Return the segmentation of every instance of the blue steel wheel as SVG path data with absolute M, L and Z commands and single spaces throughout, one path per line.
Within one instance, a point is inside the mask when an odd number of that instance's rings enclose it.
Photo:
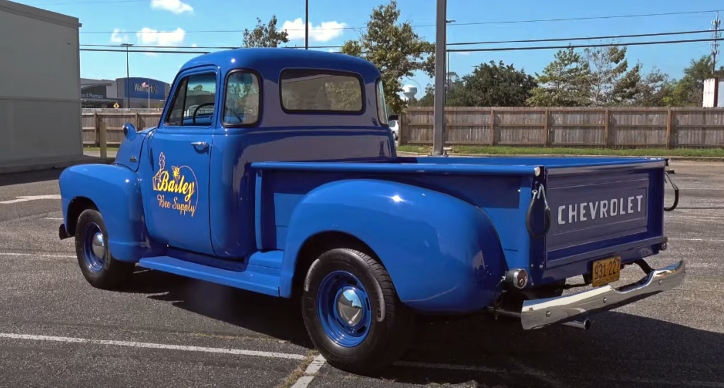
M 346 248 L 332 248 L 323 253 L 314 261 L 306 274 L 305 286 L 302 292 L 302 313 L 307 331 L 314 345 L 330 365 L 342 370 L 362 375 L 374 375 L 391 365 L 405 352 L 414 337 L 415 323 L 414 314 L 399 300 L 390 276 L 382 264 L 368 252 Z
M 85 264 L 89 270 L 94 273 L 98 273 L 103 269 L 105 261 L 104 259 L 106 255 L 104 235 L 99 226 L 94 222 L 87 222 L 82 233 L 83 243 L 83 257 Z
M 98 210 L 92 208 L 84 210 L 79 216 L 75 228 L 75 238 L 76 254 L 81 271 L 86 280 L 94 287 L 102 289 L 113 289 L 124 283 L 133 272 L 136 264 L 115 260 L 107 246 L 108 239 L 107 232 L 103 218 Z
M 317 295 L 317 305 L 318 315 L 327 336 L 341 346 L 346 347 L 353 347 L 362 343 L 369 333 L 372 317 L 372 310 L 367 291 L 361 281 L 354 275 L 346 271 L 335 271 L 328 274 L 321 282 Z

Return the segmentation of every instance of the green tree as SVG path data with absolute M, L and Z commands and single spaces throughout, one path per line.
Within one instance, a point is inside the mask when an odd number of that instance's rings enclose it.
M 531 97 L 531 91 L 538 86 L 535 79 L 522 70 L 518 70 L 512 65 L 505 65 L 501 60 L 497 64 L 492 60 L 488 63 L 480 63 L 471 74 L 463 76 L 459 86 L 450 88 L 446 100 L 448 106 L 481 106 L 486 107 L 521 106 L 525 105 L 526 100 Z
M 667 94 L 664 100 L 666 105 L 671 106 L 702 106 L 703 99 L 704 81 L 709 78 L 724 76 L 724 66 L 720 66 L 715 72 L 713 69 L 713 59 L 707 55 L 691 61 L 689 66 L 684 69 L 684 74 L 682 78 L 667 85 Z
M 429 84 L 425 86 L 425 92 L 423 96 L 423 97 L 416 101 L 416 102 L 415 106 L 426 107 L 432 107 L 434 104 L 434 89 L 433 85 Z M 409 105 L 412 106 L 412 104 Z
M 398 22 L 400 14 L 396 0 L 391 0 L 389 4 L 379 6 L 374 8 L 367 23 L 367 31 L 361 35 L 358 40 L 348 40 L 342 47 L 341 52 L 366 59 L 376 65 L 381 72 L 384 85 L 385 97 L 389 106 L 394 113 L 402 113 L 407 105 L 399 94 L 402 90 L 401 80 L 405 77 L 411 77 L 415 71 L 425 71 L 430 77 L 434 77 L 434 44 L 423 40 L 413 29 L 409 22 Z
M 669 79 L 667 75 L 659 70 L 655 67 L 646 75 L 642 75 L 642 64 L 638 63 L 628 71 L 617 81 L 612 92 L 612 98 L 609 105 L 624 106 L 634 106 L 653 107 L 665 105 L 664 99 L 667 95 L 668 91 Z
M 611 46 L 607 47 L 584 48 L 584 57 L 588 62 L 591 71 L 590 75 L 591 103 L 594 106 L 606 106 L 613 105 L 615 101 L 621 98 L 615 94 L 626 90 L 625 85 L 618 85 L 622 80 L 630 83 L 635 77 L 636 73 L 628 74 L 628 78 L 624 77 L 628 68 L 628 62 L 626 58 L 627 47 L 620 48 L 617 46 Z
M 277 47 L 282 43 L 288 43 L 289 41 L 287 30 L 277 30 L 277 19 L 275 14 L 266 25 L 262 24 L 261 20 L 257 17 L 257 25 L 251 30 L 245 29 L 243 33 L 243 47 Z
M 581 55 L 569 47 L 556 53 L 553 61 L 545 67 L 542 74 L 536 73 L 537 87 L 531 91 L 531 97 L 527 99 L 527 104 L 533 106 L 559 106 L 564 107 L 591 106 L 591 81 L 591 72 L 589 64 Z

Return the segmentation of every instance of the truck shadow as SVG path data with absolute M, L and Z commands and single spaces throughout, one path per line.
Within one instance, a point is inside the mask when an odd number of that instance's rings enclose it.
M 506 318 L 495 320 L 487 314 L 456 319 L 449 322 L 422 318 L 418 324 L 416 341 L 403 359 L 376 378 L 352 375 L 328 366 L 320 371 L 318 378 L 328 384 L 356 381 L 355 385 L 379 386 L 381 380 L 417 385 L 436 384 L 458 384 L 475 387 L 619 387 L 701 386 L 724 387 L 724 334 L 709 332 L 659 320 L 618 312 L 609 312 L 594 316 L 592 328 L 588 331 L 559 326 L 533 331 L 523 331 L 516 321 Z M 140 270 L 135 275 L 131 286 L 125 292 L 149 294 L 149 298 L 168 302 L 179 308 L 311 349 L 311 345 L 297 307 L 289 301 L 155 271 Z

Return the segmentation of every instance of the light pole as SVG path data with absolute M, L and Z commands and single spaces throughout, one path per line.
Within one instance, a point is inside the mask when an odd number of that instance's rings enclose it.
M 446 51 L 446 10 L 447 0 L 436 0 L 436 32 L 435 55 L 435 71 L 434 116 L 433 139 L 433 147 L 432 154 L 438 156 L 443 154 L 444 132 L 444 127 L 445 123 L 444 116 L 445 85 L 446 59 L 445 55 Z
M 449 90 L 450 86 L 450 67 L 449 69 L 450 63 L 450 52 L 446 49 L 447 54 L 446 65 L 446 80 L 448 85 L 448 89 L 446 89 L 446 93 Z M 456 20 L 446 20 L 446 26 L 448 25 L 447 24 L 456 22 Z
M 125 82 L 125 91 L 127 102 L 127 108 L 130 108 L 129 84 L 129 47 L 133 46 L 133 44 L 128 43 L 124 43 L 120 45 L 126 47 L 126 64 L 127 76 Z
M 308 50 L 308 36 L 309 16 L 309 0 L 305 0 L 305 50 Z

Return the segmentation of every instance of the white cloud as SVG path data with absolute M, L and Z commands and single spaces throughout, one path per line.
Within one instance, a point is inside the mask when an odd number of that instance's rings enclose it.
M 466 56 L 470 55 L 470 52 L 454 52 L 452 53 L 453 55 Z
M 347 27 L 347 23 L 340 23 L 336 21 L 327 21 L 315 26 L 309 22 L 309 38 L 311 41 L 322 42 L 327 42 L 342 35 L 344 32 L 343 28 Z M 293 21 L 285 21 L 281 27 L 282 31 L 286 29 L 290 40 L 303 40 L 305 35 L 305 25 L 301 18 L 298 18 Z
M 184 42 L 185 36 L 185 31 L 181 28 L 171 31 L 160 31 L 146 27 L 137 32 L 136 34 L 139 44 L 145 45 L 168 46 L 178 45 Z
M 190 5 L 179 0 L 151 0 L 151 8 L 156 9 L 168 11 L 178 15 L 185 12 L 193 13 L 193 9 Z
M 185 31 L 181 28 L 171 31 L 160 31 L 146 27 L 139 30 L 136 34 L 139 45 L 152 46 L 173 46 L 182 44 L 185 38 Z M 143 53 L 148 56 L 156 56 L 158 53 Z
M 111 43 L 117 44 L 126 43 L 128 42 L 128 35 L 123 31 L 117 28 L 115 28 L 112 33 L 110 39 Z

